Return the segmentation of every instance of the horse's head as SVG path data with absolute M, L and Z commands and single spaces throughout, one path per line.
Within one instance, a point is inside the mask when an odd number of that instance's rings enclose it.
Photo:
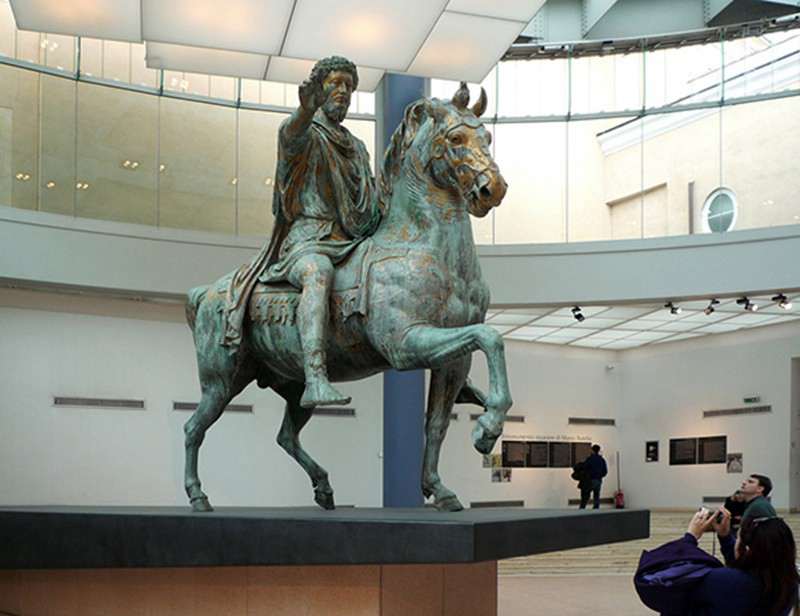
M 397 175 L 404 159 L 410 154 L 414 165 L 419 172 L 427 174 L 436 187 L 453 193 L 463 201 L 472 215 L 481 217 L 500 204 L 508 188 L 491 154 L 491 135 L 479 119 L 487 105 L 486 94 L 482 87 L 479 100 L 470 108 L 468 86 L 463 82 L 451 100 L 422 99 L 412 104 L 406 109 L 403 123 L 394 135 L 384 161 L 383 192 L 391 195 L 391 186 L 387 184 Z

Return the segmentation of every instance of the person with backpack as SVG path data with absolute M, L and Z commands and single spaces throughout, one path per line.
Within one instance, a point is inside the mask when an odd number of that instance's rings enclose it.
M 731 514 L 723 507 L 714 513 L 703 509 L 693 517 L 684 537 L 643 553 L 633 582 L 643 604 L 664 616 L 785 616 L 798 615 L 798 572 L 796 566 L 796 544 L 790 528 L 780 517 L 745 518 L 736 537 L 730 530 Z M 698 541 L 705 532 L 712 529 L 717 532 L 726 566 L 698 547 Z

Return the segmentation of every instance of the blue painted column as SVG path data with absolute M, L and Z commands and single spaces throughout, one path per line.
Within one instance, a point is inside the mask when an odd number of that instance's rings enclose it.
M 384 373 L 383 412 L 383 507 L 419 507 L 423 505 L 421 489 L 421 477 L 425 408 L 424 370 L 402 372 L 392 371 Z M 394 131 L 401 122 L 406 105 L 426 95 L 427 84 L 426 79 L 386 73 L 379 85 L 376 97 L 376 114 L 377 118 L 376 145 L 378 164 L 382 161 L 384 152 Z

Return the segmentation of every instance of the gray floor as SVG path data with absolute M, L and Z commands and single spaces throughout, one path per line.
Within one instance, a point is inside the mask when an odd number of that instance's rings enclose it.
M 643 616 L 656 614 L 641 604 L 633 587 L 632 576 L 627 575 L 591 576 L 503 576 L 498 579 L 498 616 L 544 615 L 573 616 L 586 616 L 589 612 L 594 616 Z

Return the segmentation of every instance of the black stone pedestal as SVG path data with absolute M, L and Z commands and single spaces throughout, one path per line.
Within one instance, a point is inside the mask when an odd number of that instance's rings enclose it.
M 331 511 L 309 508 L 231 508 L 200 515 L 183 508 L 7 507 L 0 509 L 0 611 L 27 616 L 43 613 L 73 615 L 174 614 L 250 616 L 283 614 L 392 616 L 403 614 L 428 615 L 495 616 L 497 601 L 497 559 L 643 538 L 649 536 L 649 512 L 633 510 L 564 511 L 559 510 L 481 509 L 446 514 L 428 509 L 342 509 Z

